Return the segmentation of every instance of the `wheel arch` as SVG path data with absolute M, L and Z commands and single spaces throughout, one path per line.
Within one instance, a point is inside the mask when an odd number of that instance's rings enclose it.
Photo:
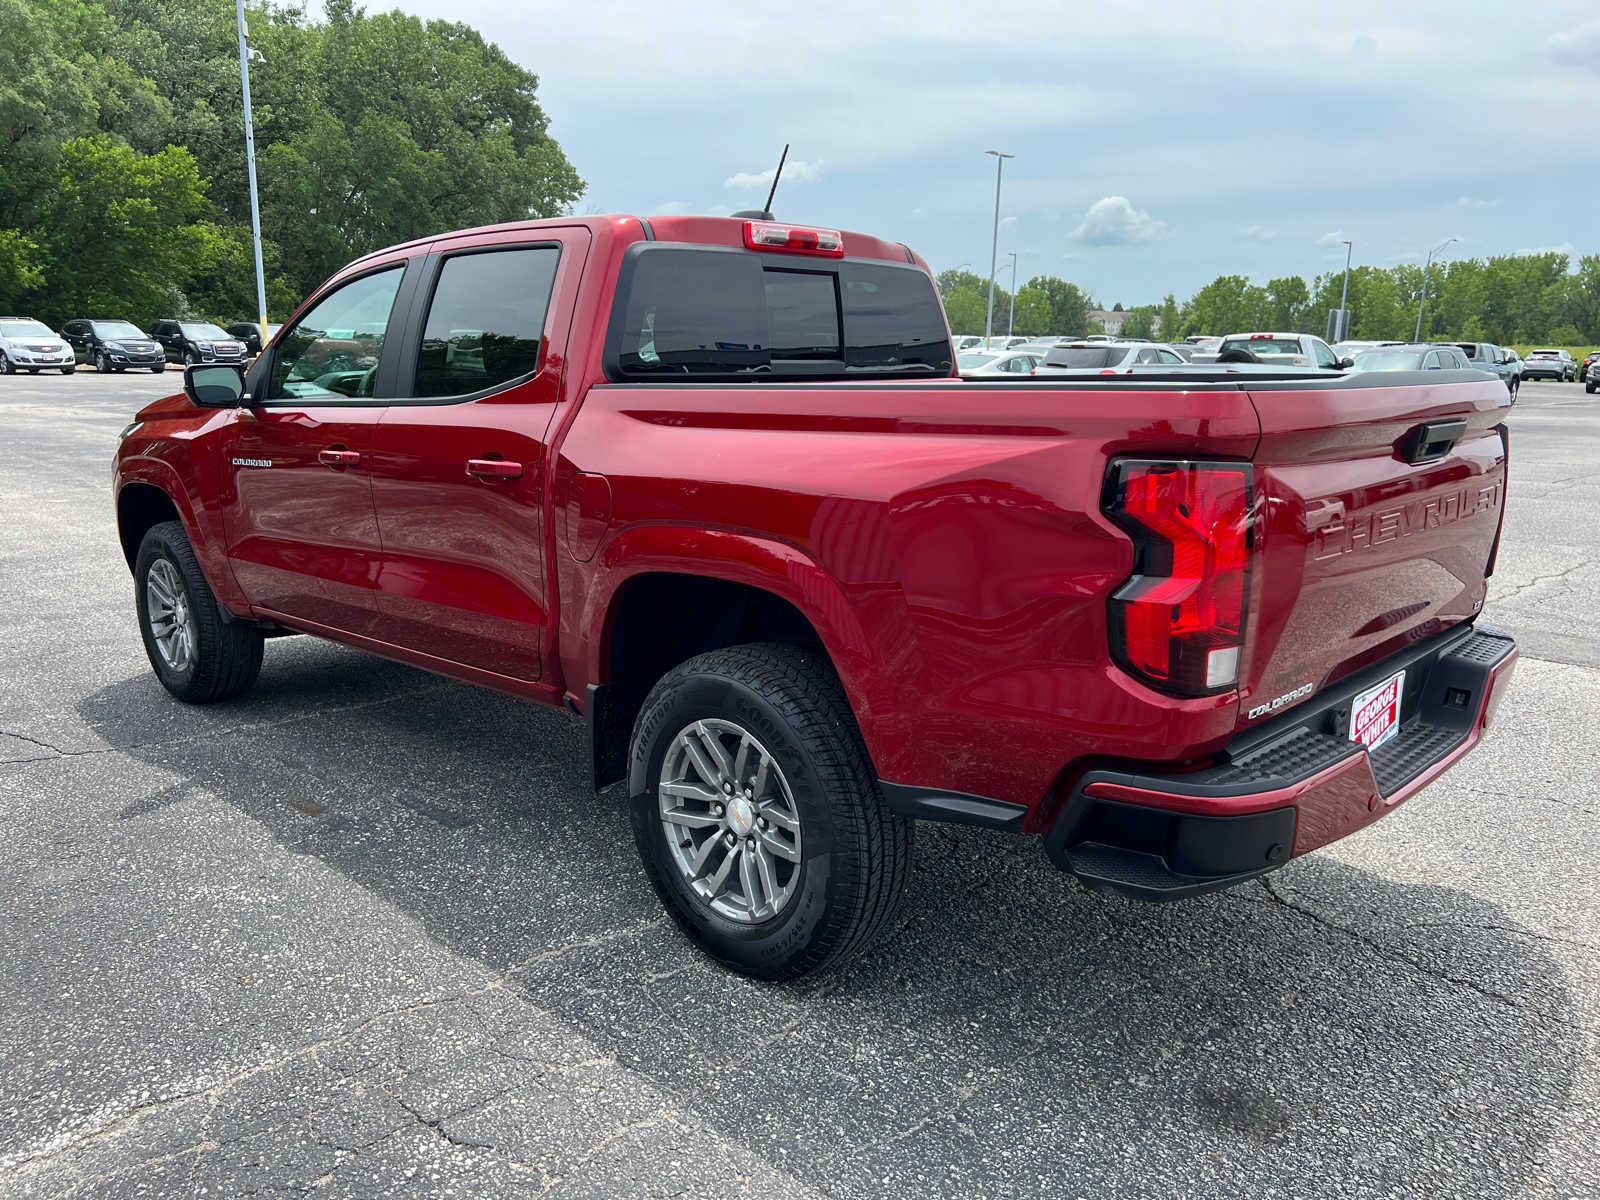
M 632 530 L 607 545 L 604 566 L 611 568 L 591 604 L 586 661 L 580 670 L 587 683 L 585 707 L 596 790 L 622 780 L 634 720 L 652 686 L 673 667 L 701 653 L 740 644 L 776 642 L 803 646 L 825 657 L 840 678 L 868 748 L 875 761 L 871 695 L 877 683 L 876 659 L 844 591 L 817 565 L 793 547 L 772 540 L 724 532 L 680 528 Z
M 133 571 L 140 544 L 150 529 L 163 522 L 175 520 L 183 523 L 188 530 L 191 522 L 184 521 L 182 512 L 167 491 L 149 482 L 134 480 L 124 484 L 117 495 L 117 518 L 119 539 L 129 570 Z

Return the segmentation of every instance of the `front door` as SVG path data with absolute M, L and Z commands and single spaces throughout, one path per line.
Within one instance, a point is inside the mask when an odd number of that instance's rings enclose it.
M 319 301 L 280 342 L 268 372 L 263 370 L 250 408 L 240 408 L 224 442 L 221 495 L 229 554 L 237 581 L 254 607 L 351 633 L 374 637 L 379 617 L 375 596 L 382 550 L 372 498 L 371 465 L 375 432 L 386 402 L 375 398 L 375 382 L 404 265 L 395 265 L 344 284 Z
M 373 462 L 374 497 L 384 549 L 377 596 L 387 640 L 441 659 L 528 681 L 541 675 L 541 643 L 548 617 L 542 489 L 546 438 L 559 395 L 566 322 L 549 304 L 558 273 L 574 278 L 582 260 L 587 231 L 559 231 L 542 244 L 466 246 L 435 258 L 418 291 L 428 299 L 408 363 L 401 363 L 397 393 L 378 426 Z

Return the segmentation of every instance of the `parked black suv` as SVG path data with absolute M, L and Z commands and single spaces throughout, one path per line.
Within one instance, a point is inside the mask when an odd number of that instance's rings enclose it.
M 260 327 L 257 323 L 248 321 L 239 321 L 229 324 L 226 328 L 227 333 L 245 344 L 247 353 L 252 356 L 260 355 L 262 347 Z M 281 323 L 267 323 L 266 328 L 268 341 L 282 328 Z
M 129 367 L 147 368 L 156 373 L 164 370 L 166 361 L 160 346 L 130 322 L 121 320 L 79 319 L 65 323 L 61 336 L 72 346 L 76 363 L 93 363 L 99 372 L 123 371 Z
M 162 345 L 167 362 L 184 364 L 220 362 L 227 363 L 241 363 L 246 359 L 245 344 L 209 321 L 164 319 L 156 322 L 149 335 Z

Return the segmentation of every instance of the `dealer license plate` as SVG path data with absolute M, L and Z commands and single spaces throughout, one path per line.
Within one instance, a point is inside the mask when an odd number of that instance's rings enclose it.
M 1400 729 L 1400 717 L 1405 673 L 1403 669 L 1397 674 L 1356 696 L 1352 704 L 1350 728 L 1350 739 L 1364 744 L 1373 751 L 1396 735 Z

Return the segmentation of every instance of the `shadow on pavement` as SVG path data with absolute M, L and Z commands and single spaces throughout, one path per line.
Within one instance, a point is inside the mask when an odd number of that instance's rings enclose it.
M 253 695 L 209 710 L 182 709 L 145 676 L 107 687 L 81 704 L 81 715 L 114 745 L 185 780 L 121 811 L 132 821 L 207 789 L 250 816 L 291 852 L 312 856 L 408 913 L 438 943 L 508 977 L 507 987 L 681 1097 L 727 1137 L 832 1195 L 1033 1194 L 1048 1186 L 1068 1195 L 1508 1195 L 1519 1192 L 1553 1132 L 1571 1087 L 1580 1038 L 1563 972 L 1548 950 L 1493 906 L 1452 888 L 1402 885 L 1323 857 L 1300 860 L 1262 886 L 1156 907 L 1087 893 L 1048 864 L 1036 839 L 923 825 L 915 879 L 896 929 L 864 959 L 833 975 L 790 986 L 755 985 L 711 967 L 664 920 L 638 866 L 621 797 L 589 794 L 582 726 L 575 718 L 299 637 L 269 645 L 268 668 Z

